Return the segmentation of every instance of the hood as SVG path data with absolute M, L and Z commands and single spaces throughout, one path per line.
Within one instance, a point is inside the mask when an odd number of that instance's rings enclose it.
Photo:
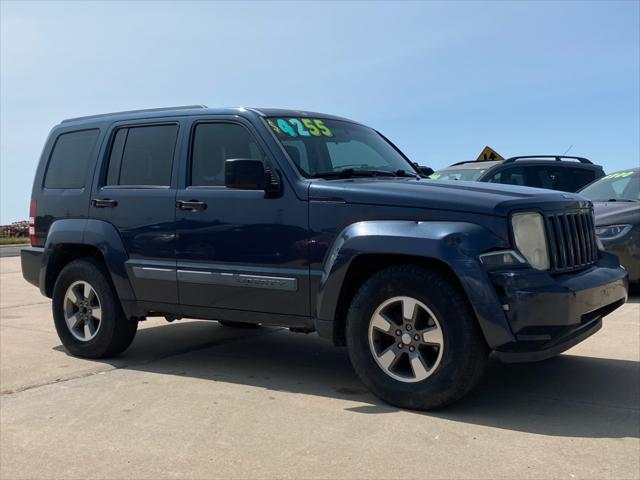
M 313 181 L 310 188 L 310 200 L 332 199 L 341 200 L 351 203 L 459 211 L 502 216 L 507 216 L 512 209 L 537 208 L 544 210 L 554 210 L 568 208 L 583 208 L 591 205 L 587 199 L 577 194 L 535 188 L 478 182 L 452 181 L 439 181 L 423 179 L 379 177 L 371 177 L 334 180 L 321 180 Z
M 601 226 L 621 224 L 627 224 L 640 225 L 640 203 L 634 202 L 594 202 L 595 222 L 596 226 Z

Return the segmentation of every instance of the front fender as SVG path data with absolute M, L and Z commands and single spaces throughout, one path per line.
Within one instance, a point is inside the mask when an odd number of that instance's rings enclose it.
M 344 280 L 352 261 L 359 255 L 370 254 L 407 255 L 439 260 L 447 264 L 456 275 L 469 299 L 486 340 L 491 348 L 509 342 L 514 338 L 501 305 L 499 298 L 485 270 L 477 258 L 479 254 L 494 248 L 507 248 L 505 242 L 487 229 L 479 225 L 465 222 L 391 220 L 387 221 L 362 221 L 351 224 L 340 232 L 325 259 L 317 300 L 317 318 L 324 322 L 335 320 L 338 301 Z

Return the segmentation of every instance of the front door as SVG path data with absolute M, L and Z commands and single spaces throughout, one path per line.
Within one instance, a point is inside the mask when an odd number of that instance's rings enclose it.
M 261 314 L 277 318 L 274 322 L 287 324 L 286 316 L 309 316 L 308 213 L 306 201 L 297 198 L 293 190 L 284 184 L 281 195 L 269 196 L 263 191 L 226 188 L 224 180 L 224 160 L 232 158 L 256 159 L 265 160 L 265 149 L 249 125 L 236 120 L 220 120 L 194 121 L 189 136 L 190 142 L 184 186 L 178 190 L 176 206 L 178 286 L 180 302 L 186 314 L 239 318 L 256 322 L 263 321 Z M 205 309 L 199 312 L 196 306 Z
M 175 208 L 176 182 L 172 181 L 179 126 L 178 122 L 169 121 L 157 124 L 121 124 L 112 131 L 105 158 L 106 163 L 98 174 L 98 181 L 92 197 L 90 217 L 110 223 L 116 227 L 129 257 L 125 265 L 137 300 L 153 302 L 161 310 L 160 303 L 178 305 L 175 251 Z

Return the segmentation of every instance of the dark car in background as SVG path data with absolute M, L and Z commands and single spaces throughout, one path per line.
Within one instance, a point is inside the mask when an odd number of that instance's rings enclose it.
M 583 195 L 594 202 L 596 233 L 606 250 L 617 255 L 621 264 L 627 269 L 630 282 L 640 282 L 640 168 L 634 168 L 613 173 L 606 176 L 589 185 L 579 192 Z
M 537 155 L 512 157 L 502 161 L 486 161 L 480 160 L 459 162 L 433 174 L 428 178 L 440 180 L 452 180 L 475 181 L 536 187 L 571 192 L 575 192 L 595 180 L 604 176 L 603 168 L 582 157 L 574 157 L 555 155 Z

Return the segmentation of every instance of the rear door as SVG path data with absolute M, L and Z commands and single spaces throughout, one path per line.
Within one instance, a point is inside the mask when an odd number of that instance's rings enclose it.
M 129 257 L 126 266 L 137 300 L 171 304 L 178 304 L 175 251 L 176 244 L 175 231 L 176 163 L 174 159 L 179 153 L 178 134 L 180 127 L 179 120 L 163 120 L 162 122 L 150 123 L 120 123 L 111 129 L 102 167 L 91 201 L 90 216 L 113 224 L 119 232 Z

